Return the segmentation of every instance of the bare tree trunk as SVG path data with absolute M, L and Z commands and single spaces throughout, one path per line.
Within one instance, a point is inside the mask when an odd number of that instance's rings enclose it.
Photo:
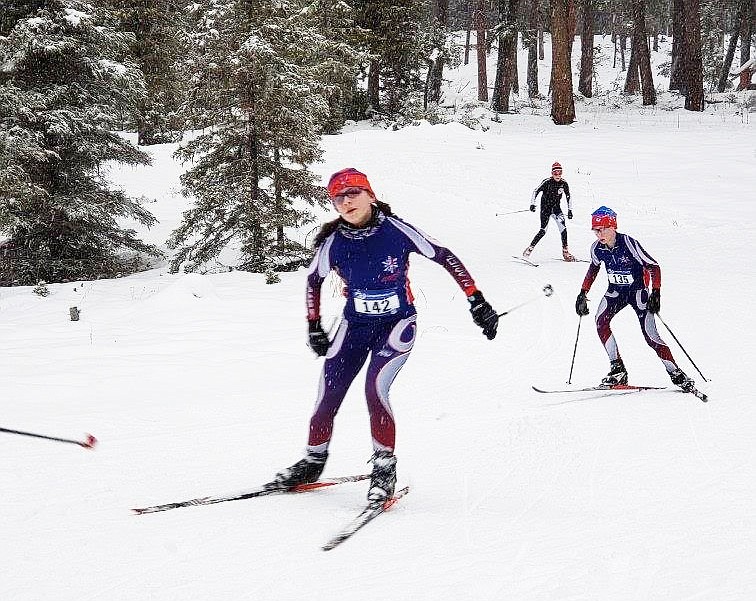
M 428 102 L 439 103 L 441 98 L 441 89 L 443 78 L 443 73 L 445 58 L 443 53 L 440 48 L 437 48 L 437 56 L 430 66 L 428 76 L 428 89 L 427 98 Z M 445 39 L 448 22 L 448 10 L 449 0 L 434 0 L 435 23 L 435 27 L 443 33 Z
M 672 22 L 672 48 L 670 78 L 669 90 L 678 90 L 683 93 L 684 79 L 683 70 L 685 55 L 684 4 L 685 0 L 673 0 L 671 12 Z
M 276 247 L 281 253 L 284 249 L 285 241 L 283 221 L 284 202 L 283 197 L 282 185 L 280 173 L 282 172 L 281 164 L 280 149 L 275 145 L 273 158 L 274 170 L 273 182 L 274 184 L 274 203 L 276 214 L 279 222 L 276 226 Z
M 370 63 L 368 72 L 367 93 L 368 104 L 372 109 L 376 111 L 380 110 L 379 83 L 380 66 L 378 60 L 371 60 Z
M 744 19 L 749 16 L 752 0 L 741 0 L 740 3 L 732 32 L 723 62 L 719 80 L 717 87 L 718 92 L 724 92 L 726 86 L 729 73 L 731 67 L 740 33 L 744 30 Z
M 527 78 L 528 94 L 530 98 L 539 98 L 538 77 L 538 31 L 539 27 L 538 10 L 538 2 L 531 0 L 529 4 L 527 19 L 528 24 L 526 29 L 524 38 L 528 49 L 527 72 Z
M 686 49 L 685 56 L 685 68 L 684 73 L 686 88 L 685 110 L 693 111 L 704 111 L 703 73 L 701 39 L 700 10 L 700 0 L 686 0 L 684 4 L 685 42 Z
M 517 41 L 518 39 L 517 22 L 515 17 L 515 29 L 514 40 L 511 51 L 512 54 L 511 65 L 512 92 L 519 95 L 519 82 L 518 65 L 517 61 L 518 57 L 518 48 Z
M 474 21 L 476 29 L 477 64 L 478 70 L 478 101 L 488 101 L 486 53 L 486 29 L 485 0 L 477 0 L 476 11 L 474 17 Z
M 586 97 L 592 97 L 593 61 L 593 55 L 594 51 L 593 47 L 594 37 L 593 29 L 594 23 L 594 0 L 582 0 L 581 41 L 581 52 L 580 73 L 578 91 Z
M 627 37 L 623 31 L 620 35 L 620 45 L 621 67 L 623 71 L 627 68 L 626 53 L 625 54 L 626 48 L 626 43 Z
M 538 22 L 538 60 L 544 60 L 545 56 L 544 37 L 544 26 L 543 28 L 544 19 L 539 17 Z M 539 12 L 540 15 L 540 9 Z
M 640 75 L 642 91 L 643 105 L 651 105 L 656 104 L 656 94 L 653 82 L 653 75 L 650 62 L 650 53 L 647 34 L 646 36 L 645 9 L 645 4 L 646 0 L 634 0 L 633 5 L 633 19 L 634 23 L 633 46 L 633 53 L 637 55 L 637 59 Z
M 635 94 L 640 89 L 640 81 L 638 59 L 637 45 L 635 43 L 635 37 L 633 36 L 626 78 L 624 93 L 629 94 Z
M 464 57 L 464 63 L 465 65 L 469 64 L 470 45 L 471 35 L 471 31 L 473 24 L 473 13 L 472 9 L 470 5 L 468 5 L 468 24 L 466 32 L 466 39 Z
M 552 65 L 552 104 L 551 117 L 555 124 L 560 125 L 573 123 L 576 117 L 575 112 L 572 77 L 570 60 L 571 54 L 572 35 L 574 31 L 571 26 L 571 13 L 574 14 L 574 0 L 551 0 Z
M 740 35 L 742 41 L 741 43 L 740 64 L 743 65 L 750 60 L 751 50 L 751 43 L 756 17 L 756 0 L 752 0 L 750 7 L 747 11 L 744 18 Z
M 516 54 L 517 32 L 517 10 L 519 0 L 498 0 L 498 9 L 499 28 L 498 33 L 498 51 L 497 70 L 491 109 L 497 112 L 509 112 L 509 99 L 512 88 L 513 78 L 512 79 L 513 68 L 512 59 Z

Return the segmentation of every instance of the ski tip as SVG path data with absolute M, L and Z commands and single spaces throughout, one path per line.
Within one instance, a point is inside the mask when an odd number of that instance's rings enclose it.
M 92 435 L 91 434 L 87 434 L 86 436 L 86 440 L 82 442 L 79 443 L 82 447 L 90 449 L 93 449 L 97 443 L 97 439 Z

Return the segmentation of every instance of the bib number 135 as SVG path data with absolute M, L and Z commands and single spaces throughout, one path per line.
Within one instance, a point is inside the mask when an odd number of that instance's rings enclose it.
M 626 274 L 613 272 L 608 274 L 608 279 L 610 284 L 621 285 L 631 285 L 634 280 L 632 274 Z

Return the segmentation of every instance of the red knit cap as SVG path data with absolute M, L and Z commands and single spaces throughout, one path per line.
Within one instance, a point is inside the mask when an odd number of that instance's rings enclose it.
M 592 215 L 592 229 L 601 228 L 612 228 L 617 229 L 617 223 L 616 216 L 604 215 Z
M 560 163 L 558 162 L 554 162 L 552 165 L 551 169 L 552 173 L 556 170 L 562 170 L 562 167 Z
M 345 190 L 356 187 L 361 188 L 367 191 L 373 196 L 375 195 L 365 174 L 360 172 L 354 168 L 346 168 L 331 175 L 327 188 L 330 197 L 333 198 Z
M 591 226 L 592 229 L 599 228 L 612 228 L 617 229 L 617 215 L 615 211 L 605 206 L 601 206 L 592 213 Z

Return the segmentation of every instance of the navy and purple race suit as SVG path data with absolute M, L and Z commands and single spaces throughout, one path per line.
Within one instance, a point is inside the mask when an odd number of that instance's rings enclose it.
M 605 265 L 609 285 L 601 301 L 596 314 L 596 322 L 598 334 L 611 361 L 619 359 L 620 355 L 610 325 L 612 318 L 622 309 L 629 304 L 634 310 L 639 320 L 646 343 L 658 354 L 668 372 L 673 371 L 677 366 L 669 348 L 659 335 L 656 326 L 654 315 L 647 310 L 647 303 L 649 295 L 649 283 L 657 290 L 661 285 L 661 271 L 659 265 L 642 247 L 638 241 L 628 235 L 617 232 L 614 248 L 610 248 L 598 241 L 594 242 L 591 248 L 591 262 L 581 288 L 587 293 L 599 272 L 601 262 Z
M 438 242 L 403 220 L 374 209 L 373 217 L 366 227 L 356 229 L 343 222 L 319 246 L 308 271 L 306 291 L 307 318 L 311 320 L 320 318 L 320 294 L 322 283 L 332 269 L 344 281 L 346 301 L 342 319 L 326 356 L 320 380 L 315 409 L 311 419 L 307 450 L 317 452 L 326 452 L 331 438 L 335 416 L 352 382 L 370 355 L 365 386 L 374 451 L 395 450 L 395 425 L 389 398 L 389 389 L 397 374 L 406 361 L 415 341 L 416 329 L 416 313 L 408 279 L 409 253 L 417 253 L 443 266 L 452 276 L 468 297 L 477 290 L 472 277 L 457 256 Z

